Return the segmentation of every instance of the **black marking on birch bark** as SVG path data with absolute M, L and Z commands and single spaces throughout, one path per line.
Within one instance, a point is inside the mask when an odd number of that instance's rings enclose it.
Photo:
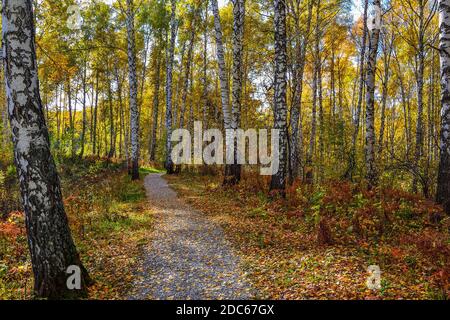
M 279 151 L 279 172 L 272 176 L 270 189 L 273 191 L 281 191 L 284 195 L 286 183 L 287 157 L 287 108 L 286 99 L 287 77 L 287 48 L 286 25 L 286 3 L 282 0 L 274 0 L 274 4 L 275 14 L 274 18 L 275 38 L 275 52 L 274 97 L 274 128 L 280 130 Z
M 3 0 L 3 43 L 8 112 L 11 126 L 14 149 L 14 155 L 20 186 L 22 202 L 25 213 L 25 220 L 35 282 L 34 290 L 37 297 L 58 298 L 75 293 L 69 291 L 66 285 L 66 270 L 69 265 L 78 265 L 83 271 L 82 280 L 83 290 L 76 293 L 84 293 L 85 286 L 91 282 L 89 277 L 80 260 L 71 235 L 63 204 L 60 183 L 53 158 L 50 151 L 49 136 L 45 121 L 39 90 L 38 73 L 36 60 L 33 12 L 31 0 Z
M 140 118 L 137 97 L 137 83 L 136 60 L 135 35 L 135 28 L 134 24 L 135 16 L 133 0 L 127 0 L 126 24 L 127 26 L 128 66 L 129 70 L 130 112 L 131 155 L 132 177 L 133 180 L 139 179 L 139 156 L 140 152 L 139 139 L 139 124 Z
M 439 0 L 439 11 L 441 24 L 440 27 L 440 41 L 439 50 L 441 66 L 441 125 L 440 148 L 440 160 L 438 173 L 436 197 L 436 201 L 443 206 L 446 213 L 450 215 L 450 57 L 445 49 L 450 48 L 450 0 Z

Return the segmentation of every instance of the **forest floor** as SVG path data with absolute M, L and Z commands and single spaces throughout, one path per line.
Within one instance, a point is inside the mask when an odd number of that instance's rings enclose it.
M 222 185 L 222 176 L 184 172 L 178 175 L 160 176 L 161 172 L 151 168 L 141 169 L 142 180 L 133 183 L 122 166 L 96 159 L 62 161 L 58 164 L 66 209 L 74 239 L 83 261 L 95 282 L 89 290 L 89 299 L 191 299 L 200 298 L 317 299 L 450 299 L 450 220 L 433 202 L 403 191 L 382 188 L 369 192 L 361 185 L 331 180 L 315 186 L 296 184 L 288 189 L 286 199 L 268 194 L 268 178 L 246 172 L 240 185 L 227 188 Z M 26 238 L 23 214 L 17 204 L 19 198 L 14 169 L 0 170 L 0 299 L 32 299 L 32 273 Z M 381 271 L 381 286 L 377 291 L 367 288 L 368 268 L 371 264 L 379 266 Z
M 257 298 L 270 299 L 450 299 L 450 222 L 448 217 L 439 217 L 441 209 L 428 200 L 397 190 L 384 189 L 368 192 L 361 187 L 347 182 L 330 182 L 314 187 L 297 184 L 288 190 L 286 199 L 267 194 L 268 180 L 253 174 L 246 174 L 240 185 L 228 188 L 222 186 L 223 177 L 185 173 L 165 177 L 181 198 L 203 213 L 203 215 L 223 228 L 226 236 L 242 259 L 250 280 L 258 293 Z M 381 287 L 376 290 L 368 289 L 367 282 L 371 274 L 367 268 L 372 265 L 378 265 L 381 271 Z
M 144 182 L 154 222 L 152 238 L 139 265 L 139 279 L 135 281 L 130 299 L 195 300 L 215 299 L 228 300 L 251 299 L 253 295 L 253 290 L 240 264 L 240 260 L 224 236 L 224 232 L 220 226 L 210 221 L 209 217 L 196 211 L 177 197 L 176 193 L 170 188 L 160 174 L 151 174 L 146 177 Z
M 65 206 L 73 236 L 83 262 L 95 283 L 89 290 L 87 299 L 124 299 L 132 287 L 135 277 L 134 270 L 152 233 L 153 217 L 146 196 L 143 181 L 132 182 L 121 165 L 107 162 L 102 159 L 94 159 L 78 160 L 68 159 L 57 163 L 61 180 Z M 27 245 L 23 212 L 17 210 L 4 214 L 4 210 L 14 207 L 12 203 L 17 202 L 19 197 L 14 170 L 10 169 L 11 173 L 0 182 L 0 191 L 4 189 L 9 191 L 2 197 L 0 193 L 0 267 L 0 299 L 32 299 L 33 279 L 30 258 Z M 142 177 L 149 173 L 159 171 L 149 168 L 142 168 L 141 173 Z

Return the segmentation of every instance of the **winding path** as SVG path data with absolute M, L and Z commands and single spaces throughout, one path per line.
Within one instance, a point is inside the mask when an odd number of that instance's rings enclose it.
M 145 250 L 144 256 L 139 269 L 138 279 L 135 283 L 130 299 L 139 300 L 149 299 L 202 300 L 217 299 L 221 300 L 242 299 L 251 299 L 253 290 L 240 265 L 239 258 L 234 252 L 230 243 L 226 241 L 221 227 L 211 221 L 204 215 L 180 200 L 160 174 L 150 174 L 145 179 L 145 185 L 148 199 L 154 210 L 155 216 L 153 240 Z

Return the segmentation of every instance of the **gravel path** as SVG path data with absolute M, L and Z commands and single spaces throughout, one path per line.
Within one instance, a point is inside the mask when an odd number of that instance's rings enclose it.
M 150 174 L 145 179 L 148 200 L 155 209 L 154 236 L 151 244 L 147 247 L 139 269 L 139 278 L 135 283 L 130 299 L 138 300 L 151 299 L 165 299 L 186 300 L 195 299 L 202 300 L 217 299 L 221 300 L 242 299 L 251 299 L 253 290 L 240 266 L 239 258 L 233 251 L 231 244 L 226 241 L 221 227 L 208 220 L 208 218 L 177 198 L 176 194 L 159 174 Z

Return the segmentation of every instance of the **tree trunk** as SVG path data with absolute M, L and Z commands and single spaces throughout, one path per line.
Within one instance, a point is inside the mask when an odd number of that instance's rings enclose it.
M 128 121 L 127 120 L 127 116 L 122 97 L 123 80 L 121 79 L 120 78 L 119 73 L 120 71 L 116 69 L 116 77 L 118 85 L 117 92 L 119 107 L 121 115 L 120 114 L 121 122 L 121 126 L 123 129 L 123 138 L 121 146 L 122 149 L 125 154 L 125 163 L 128 169 L 130 169 L 129 162 L 129 130 L 127 125 Z
M 312 107 L 311 132 L 309 144 L 309 148 L 306 161 L 305 176 L 305 181 L 308 185 L 314 183 L 314 172 L 313 159 L 316 147 L 317 118 L 317 101 L 321 102 L 319 98 L 319 77 L 320 73 L 319 69 L 321 68 L 320 45 L 321 32 L 320 27 L 320 4 L 321 6 L 320 0 L 317 2 L 316 15 L 315 38 L 314 66 L 313 73 L 314 73 L 313 80 L 313 86 L 312 91 L 313 98 Z
M 150 152 L 150 161 L 156 161 L 156 154 L 157 132 L 158 125 L 159 109 L 159 95 L 160 87 L 161 67 L 160 46 L 155 47 L 156 53 L 156 65 L 154 79 L 154 85 L 153 108 L 153 114 L 152 129 L 150 147 L 149 154 Z
M 95 94 L 94 110 L 93 121 L 93 146 L 92 155 L 95 155 L 97 150 L 97 135 L 98 115 L 98 100 L 99 80 L 99 72 L 97 69 L 96 74 Z
M 231 126 L 233 130 L 239 129 L 241 121 L 242 97 L 243 60 L 243 42 L 244 34 L 245 12 L 245 0 L 233 0 L 233 64 L 232 75 L 233 79 L 232 88 L 232 99 L 231 122 Z M 234 163 L 225 165 L 224 185 L 234 185 L 240 182 L 241 176 L 241 166 L 238 162 L 238 151 L 237 138 L 235 137 L 231 143 L 233 143 L 234 153 Z
M 194 115 L 194 110 L 193 99 L 190 99 L 189 104 L 189 111 L 188 130 L 189 130 L 192 132 L 193 132 L 194 126 L 194 120 L 195 122 Z M 193 69 L 191 69 L 190 80 L 190 96 L 192 97 L 194 93 L 194 73 Z
M 62 95 L 61 91 L 57 90 L 59 89 L 59 85 L 57 85 L 56 88 L 56 112 L 57 132 L 57 148 L 59 152 L 61 141 L 61 132 L 62 122 L 61 117 L 63 100 L 62 102 Z
M 147 72 L 147 68 L 148 54 L 151 37 L 148 31 L 145 31 L 144 38 L 144 42 L 143 59 L 142 73 L 141 77 L 141 81 L 138 98 L 139 114 L 143 113 L 142 112 L 143 98 L 145 86 Z
M 274 5 L 275 13 L 274 17 L 275 37 L 275 52 L 274 97 L 274 128 L 280 130 L 279 151 L 279 171 L 272 176 L 270 191 L 281 191 L 284 195 L 286 183 L 287 157 L 287 108 L 286 99 L 287 77 L 287 47 L 286 24 L 286 4 L 284 0 L 274 0 Z
M 419 168 L 423 152 L 423 95 L 424 79 L 425 57 L 425 33 L 424 18 L 425 20 L 424 11 L 427 1 L 421 1 L 419 4 L 419 12 L 418 41 L 417 64 L 418 64 L 416 73 L 417 89 L 417 111 L 416 134 L 415 154 L 414 159 L 416 168 Z M 417 192 L 417 187 L 418 179 L 417 175 L 414 175 L 413 180 L 413 192 Z
M 173 96 L 172 117 L 172 126 L 173 128 L 177 128 L 178 115 L 179 111 L 178 112 L 179 106 L 179 98 L 180 84 L 183 80 L 183 74 L 184 66 L 183 62 L 185 58 L 186 45 L 187 41 L 183 41 L 183 43 L 180 55 L 180 67 L 176 83 L 175 91 L 173 92 Z M 175 59 L 174 61 L 174 66 L 175 64 Z M 172 72 L 174 72 L 173 69 Z
M 10 142 L 10 134 L 9 130 L 8 117 L 7 112 L 8 114 L 7 105 L 5 104 L 1 106 L 1 118 L 2 122 L 1 141 L 2 141 L 1 150 L 7 150 L 7 148 Z M 0 73 L 1 71 L 0 78 L 1 76 L 0 83 L 1 88 L 5 85 L 4 80 L 4 71 L 3 64 L 1 64 L 0 67 L 1 68 Z M 6 101 L 6 97 L 5 100 L 3 101 Z M 3 93 L 2 96 L 3 98 Z
M 440 161 L 438 175 L 436 202 L 444 206 L 445 213 L 450 214 L 450 0 L 439 0 L 439 6 L 440 24 L 439 28 L 440 32 L 440 52 L 441 88 L 441 122 Z
M 378 149 L 378 153 L 382 156 L 384 145 L 384 140 L 386 117 L 386 108 L 388 93 L 388 87 L 391 70 L 390 72 L 390 65 L 392 53 L 393 45 L 393 34 L 389 40 L 387 33 L 384 37 L 383 55 L 384 65 L 384 73 L 382 81 L 382 91 L 381 114 L 381 120 L 379 138 Z
M 110 129 L 110 143 L 108 156 L 108 160 L 114 157 L 115 153 L 115 132 L 114 117 L 113 98 L 111 84 L 112 84 L 112 80 L 110 77 L 110 70 L 108 70 L 108 78 L 107 76 L 108 82 L 108 101 L 109 109 Z
M 172 91 L 173 73 L 174 53 L 177 30 L 176 11 L 176 0 L 171 0 L 171 11 L 172 9 L 171 18 L 171 35 L 169 47 L 167 66 L 166 83 L 166 128 L 167 132 L 166 141 L 166 156 L 165 167 L 168 174 L 174 174 L 174 164 L 172 158 L 172 145 L 171 141 L 172 127 Z
M 184 82 L 182 90 L 182 98 L 180 112 L 180 117 L 179 128 L 184 128 L 185 122 L 185 115 L 187 99 L 187 94 L 188 94 L 191 70 L 191 68 L 193 53 L 195 37 L 195 30 L 194 28 L 191 32 L 190 43 L 188 49 L 186 68 L 184 78 Z
M 306 30 L 301 40 L 301 36 L 300 15 L 301 14 L 299 5 L 296 14 L 296 35 L 297 39 L 296 58 L 296 62 L 293 70 L 296 80 L 296 85 L 291 109 L 290 124 L 291 129 L 290 146 L 290 162 L 289 179 L 291 184 L 292 182 L 301 175 L 301 171 L 303 154 L 303 138 L 302 115 L 302 105 L 303 83 L 303 78 L 305 66 L 305 60 L 307 49 L 309 35 L 311 27 L 313 5 L 314 1 L 310 0 L 308 4 L 308 13 L 306 26 Z
M 135 14 L 134 9 L 133 0 L 127 0 L 127 17 L 126 18 L 127 30 L 128 58 L 130 97 L 129 96 L 131 143 L 131 172 L 132 180 L 139 180 L 139 112 L 137 101 L 137 85 L 136 62 L 135 36 L 134 17 Z
M 32 4 L 31 0 L 3 0 L 2 16 L 3 26 L 2 30 L 4 45 L 5 78 L 10 124 L 12 129 L 15 161 L 19 180 L 33 270 L 35 281 L 34 291 L 37 296 L 47 298 L 59 298 L 73 294 L 66 285 L 67 278 L 66 269 L 72 265 L 78 266 L 82 271 L 82 293 L 90 280 L 85 269 L 82 265 L 71 235 L 63 203 L 59 179 L 54 161 L 50 151 L 50 142 L 39 91 L 39 85 L 35 46 L 35 34 Z
M 315 66 L 313 70 L 314 75 L 313 78 L 312 99 L 313 99 L 312 105 L 311 122 L 311 131 L 308 151 L 306 159 L 305 168 L 305 183 L 309 184 L 313 184 L 314 182 L 313 159 L 315 151 L 316 143 L 317 119 L 317 67 Z
M 369 188 L 371 188 L 375 186 L 377 182 L 377 174 L 375 156 L 375 102 L 374 98 L 375 88 L 376 61 L 378 49 L 379 37 L 380 32 L 379 25 L 376 24 L 377 17 L 373 17 L 374 21 L 373 24 L 373 28 L 370 32 L 369 48 L 366 85 L 367 86 L 366 99 L 366 138 L 365 142 L 366 144 L 365 148 L 366 168 L 366 178 L 368 182 Z M 380 0 L 374 0 L 374 8 L 379 8 L 374 12 L 380 12 Z
M 211 3 L 214 16 L 215 35 L 217 59 L 219 68 L 219 74 L 220 86 L 222 109 L 223 118 L 224 126 L 224 130 L 231 129 L 231 117 L 229 108 L 230 104 L 230 100 L 229 93 L 230 91 L 228 78 L 225 61 L 225 55 L 224 51 L 222 30 L 218 6 L 217 0 L 212 0 Z M 226 143 L 228 143 L 230 139 L 226 136 Z
M 406 142 L 405 147 L 406 158 L 409 159 L 409 155 L 411 140 L 410 132 L 409 109 L 409 99 L 405 89 L 405 86 L 402 74 L 401 73 L 401 68 L 400 63 L 398 57 L 394 51 L 394 59 L 396 63 L 396 71 L 398 82 L 400 88 L 401 100 L 403 110 L 404 120 L 404 130 L 405 138 Z
M 87 91 L 87 55 L 85 58 L 83 69 L 83 73 L 82 82 L 83 90 L 82 111 L 82 123 L 81 144 L 81 150 L 79 155 L 81 159 L 84 155 L 85 147 L 86 134 L 87 122 L 86 99 Z
M 206 129 L 208 126 L 207 116 L 208 108 L 208 80 L 207 76 L 208 64 L 207 56 L 208 48 L 208 12 L 209 0 L 205 0 L 205 9 L 204 32 L 204 36 L 203 34 L 204 39 L 203 46 L 203 80 L 202 78 L 203 84 L 202 100 L 203 106 L 203 127 Z
M 8 137 L 10 133 L 9 132 L 8 128 L 9 128 L 8 122 L 7 109 L 5 105 L 2 109 L 2 115 L 1 113 L 2 121 L 2 150 L 6 150 L 9 143 L 9 139 Z
M 320 47 L 317 53 L 319 61 L 317 72 L 317 82 L 318 82 L 317 86 L 318 90 L 317 93 L 318 97 L 319 117 L 319 162 L 318 167 L 319 165 L 318 176 L 319 180 L 322 180 L 324 175 L 324 148 L 325 120 L 323 106 L 323 101 L 322 70 L 322 60 L 320 52 Z
M 346 178 L 351 180 L 353 176 L 353 173 L 356 168 L 356 155 L 357 143 L 360 126 L 363 95 L 365 79 L 365 60 L 366 52 L 367 30 L 368 1 L 369 0 L 364 0 L 363 23 L 363 30 L 360 55 L 359 68 L 360 74 L 357 105 L 354 116 L 354 129 L 352 139 L 352 145 L 351 150 L 349 156 L 349 162 L 346 174 L 345 175 Z
M 71 158 L 75 158 L 75 139 L 74 135 L 75 129 L 74 123 L 75 123 L 74 117 L 75 119 L 75 110 L 73 110 L 72 101 L 72 90 L 70 80 L 69 78 L 67 81 L 67 96 L 68 100 L 69 120 L 70 139 L 71 143 Z

